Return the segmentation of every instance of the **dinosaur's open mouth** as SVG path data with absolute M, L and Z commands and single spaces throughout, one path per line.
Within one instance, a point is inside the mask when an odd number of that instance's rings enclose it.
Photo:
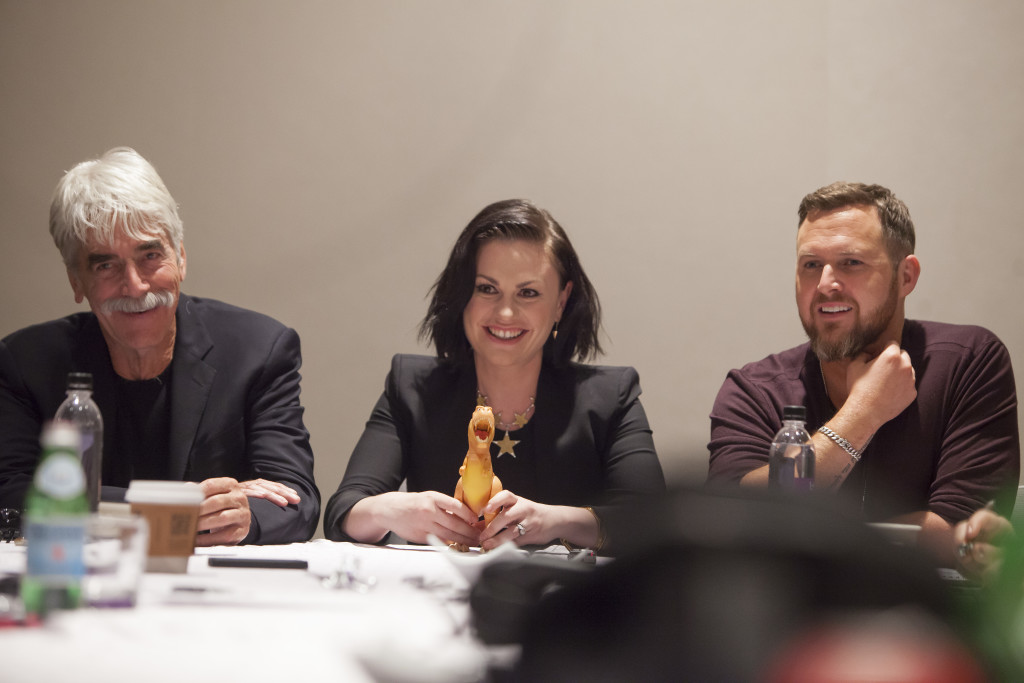
M 487 439 L 490 435 L 490 426 L 486 423 L 480 423 L 474 426 L 474 430 L 477 440 L 483 441 Z

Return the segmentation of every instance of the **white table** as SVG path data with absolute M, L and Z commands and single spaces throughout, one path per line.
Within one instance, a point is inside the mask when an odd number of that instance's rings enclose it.
M 56 614 L 40 627 L 0 629 L 0 679 L 6 683 L 141 681 L 151 683 L 298 681 L 314 676 L 323 681 L 482 681 L 489 663 L 508 665 L 516 659 L 515 647 L 487 648 L 474 638 L 466 599 L 469 580 L 442 551 L 420 546 L 372 547 L 319 540 L 284 546 L 217 547 L 197 550 L 185 574 L 144 574 L 136 608 L 118 609 L 87 608 Z M 308 570 L 217 568 L 207 566 L 210 555 L 307 560 Z M 345 567 L 377 582 L 370 590 L 324 587 Z M 24 548 L 0 542 L 0 573 L 24 570 Z M 489 561 L 485 555 L 467 561 Z

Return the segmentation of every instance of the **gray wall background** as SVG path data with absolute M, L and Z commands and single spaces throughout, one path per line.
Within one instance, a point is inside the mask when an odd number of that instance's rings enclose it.
M 567 230 L 603 300 L 607 363 L 637 366 L 659 454 L 671 480 L 700 482 L 706 473 L 707 414 L 728 369 L 804 341 L 793 301 L 795 210 L 804 193 L 837 179 L 885 183 L 908 203 L 917 226 L 923 275 L 907 306 L 910 317 L 982 324 L 1000 335 L 1019 364 L 1024 356 L 1024 256 L 1020 197 L 1024 181 L 1024 5 L 1016 0 L 696 1 L 529 0 L 521 2 L 181 0 L 175 2 L 0 0 L 0 335 L 77 310 L 46 226 L 49 194 L 66 168 L 118 145 L 131 145 L 154 163 L 182 208 L 189 262 L 185 291 L 264 311 L 299 330 L 304 348 L 303 393 L 324 499 L 335 489 L 395 352 L 430 352 L 415 339 L 428 292 L 458 232 L 479 209 L 494 200 L 523 196 L 550 210 Z

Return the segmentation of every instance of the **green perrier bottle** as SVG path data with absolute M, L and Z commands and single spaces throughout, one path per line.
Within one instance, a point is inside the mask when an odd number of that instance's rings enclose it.
M 23 529 L 26 542 L 26 571 L 21 584 L 21 593 L 27 617 L 43 618 L 52 610 L 74 608 L 79 604 L 84 565 L 83 555 L 86 525 L 89 507 L 83 470 L 78 456 L 81 436 L 75 426 L 65 422 L 52 422 L 45 427 L 41 437 L 42 456 L 26 495 L 23 519 Z

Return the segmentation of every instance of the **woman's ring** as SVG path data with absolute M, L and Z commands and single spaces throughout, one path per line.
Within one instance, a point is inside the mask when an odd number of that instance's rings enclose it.
M 522 536 L 526 534 L 526 529 L 523 523 L 521 522 L 520 522 L 516 524 L 516 529 L 518 533 L 518 536 Z

